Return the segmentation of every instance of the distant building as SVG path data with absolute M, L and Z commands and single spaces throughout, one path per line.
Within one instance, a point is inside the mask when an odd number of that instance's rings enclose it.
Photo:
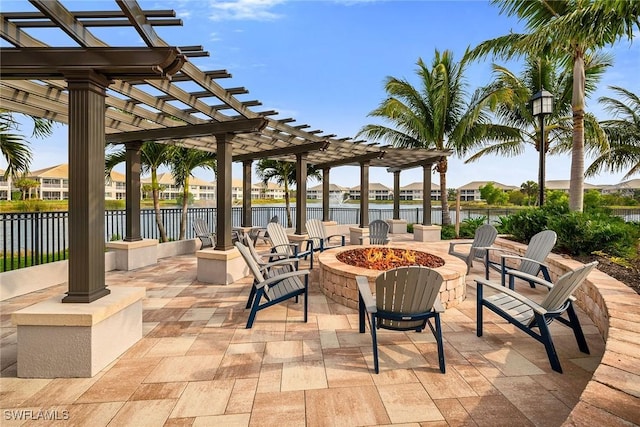
M 388 187 L 382 184 L 378 183 L 370 183 L 369 188 L 369 195 L 368 200 L 393 200 L 393 191 Z M 360 200 L 361 194 L 360 186 L 358 186 L 349 188 L 349 195 L 352 200 Z
M 35 197 L 44 200 L 67 200 L 69 196 L 68 164 L 62 164 L 30 172 L 27 177 L 38 182 L 39 186 L 33 190 L 35 193 Z
M 253 197 L 251 198 L 270 199 L 285 199 L 285 189 L 279 185 L 269 182 L 265 185 L 263 182 L 252 184 L 252 195 L 254 191 L 254 188 L 258 190 L 258 197 Z
M 633 196 L 636 192 L 640 191 L 640 179 L 632 179 L 634 180 L 625 181 L 614 185 L 604 186 L 601 191 L 604 194 L 613 194 L 618 193 L 624 196 Z
M 105 180 L 105 199 L 110 200 L 122 200 L 126 199 L 126 176 L 123 174 L 112 170 L 110 175 L 110 179 Z
M 548 190 L 560 191 L 568 194 L 569 192 L 570 180 L 549 180 L 545 182 L 545 189 Z M 601 191 L 604 186 L 600 186 L 591 184 L 584 182 L 584 191 L 592 190 L 596 190 Z
M 7 171 L 0 169 L 0 200 L 11 200 L 11 189 L 12 183 L 10 175 L 6 179 L 3 174 Z
M 480 187 L 485 187 L 488 183 L 492 183 L 494 187 L 502 190 L 506 192 L 513 190 L 519 189 L 519 187 L 507 185 L 498 182 L 492 181 L 473 181 L 469 183 L 462 186 L 457 189 L 460 193 L 460 201 L 481 201 Z
M 335 184 L 329 184 L 329 196 L 330 200 L 335 200 L 340 201 L 344 200 L 344 196 L 347 195 L 348 196 L 350 191 L 348 187 L 343 187 L 339 185 Z M 307 199 L 320 200 L 323 198 L 322 189 L 323 183 L 307 189 Z
M 193 197 L 194 200 L 215 200 L 216 189 L 215 184 L 192 176 L 189 179 L 189 192 Z M 157 175 L 158 184 L 164 188 L 160 193 L 159 197 L 163 200 L 172 200 L 182 196 L 183 193 L 182 186 L 177 186 L 171 173 L 162 173 Z M 141 184 L 151 184 L 151 178 L 149 177 L 141 178 Z
M 399 200 L 424 200 L 423 182 L 415 182 L 405 186 L 400 187 L 400 191 Z M 440 200 L 440 188 L 438 184 L 431 183 L 431 192 L 430 194 L 431 200 Z

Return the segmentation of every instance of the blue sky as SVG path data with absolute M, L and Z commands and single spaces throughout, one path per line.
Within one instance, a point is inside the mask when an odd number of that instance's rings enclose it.
M 298 120 L 294 124 L 304 124 L 341 137 L 354 137 L 361 127 L 375 121 L 367 116 L 385 97 L 383 82 L 386 76 L 401 77 L 415 83 L 415 63 L 419 57 L 430 64 L 435 50 L 453 50 L 456 60 L 461 57 L 466 47 L 523 28 L 517 19 L 499 15 L 499 9 L 483 1 L 411 1 L 341 0 L 329 1 L 238 0 L 230 1 L 179 0 L 175 1 L 139 1 L 144 9 L 174 9 L 185 25 L 181 27 L 156 27 L 157 32 L 171 45 L 202 45 L 211 56 L 191 59 L 202 70 L 227 69 L 234 77 L 217 81 L 225 87 L 245 86 L 250 93 L 237 96 L 242 100 L 260 100 L 264 104 L 253 111 L 275 110 L 280 113 L 276 118 L 292 117 Z M 462 159 L 451 157 L 448 178 L 448 187 L 457 187 L 474 180 L 490 180 L 513 185 L 529 180 L 537 181 L 538 154 L 531 148 L 525 155 L 513 158 L 492 157 L 465 166 Z M 618 85 L 640 94 L 640 44 L 623 41 L 608 50 L 615 55 L 614 65 L 605 74 L 598 89 L 588 102 L 587 109 L 603 120 L 606 116 L 596 101 L 598 97 L 611 94 L 606 86 Z M 68 161 L 66 127 L 59 124 L 53 137 L 43 141 L 29 138 L 35 153 L 32 170 Z M 141 45 L 141 40 L 131 29 L 92 29 L 97 36 L 114 46 Z M 468 92 L 491 81 L 491 60 L 471 64 L 467 73 Z M 569 179 L 570 158 L 556 156 L 547 159 L 547 179 Z M 358 170 L 353 166 L 332 169 L 331 182 L 347 186 L 357 185 Z M 70 10 L 117 9 L 114 2 L 62 1 Z M 372 168 L 370 181 L 392 186 L 393 177 L 382 168 Z M 2 0 L 2 10 L 31 10 L 30 4 L 23 1 Z M 401 185 L 422 180 L 422 170 L 414 169 L 401 173 Z M 587 181 L 598 184 L 618 183 L 623 174 L 602 174 Z M 195 170 L 195 175 L 208 181 L 215 179 L 211 172 Z M 234 167 L 234 177 L 241 177 L 239 165 Z M 510 68 L 517 70 L 519 63 L 510 63 Z M 50 33 L 47 42 L 55 44 Z M 26 123 L 22 132 L 30 133 Z M 7 165 L 0 159 L 0 169 Z M 49 34 L 42 30 L 38 37 Z

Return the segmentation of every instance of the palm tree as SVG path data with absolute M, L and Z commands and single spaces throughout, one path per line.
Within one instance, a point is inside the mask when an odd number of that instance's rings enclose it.
M 151 183 L 153 202 L 155 213 L 156 222 L 158 229 L 161 243 L 167 241 L 166 230 L 162 221 L 159 200 L 159 193 L 161 190 L 157 177 L 157 169 L 161 166 L 167 164 L 169 156 L 170 146 L 168 145 L 151 142 L 143 142 L 141 149 L 141 163 L 142 173 L 151 173 Z M 108 177 L 115 166 L 126 161 L 126 152 L 124 148 L 118 151 L 108 154 L 105 159 L 105 174 Z
M 532 145 L 539 153 L 540 149 L 540 121 L 532 115 L 529 102 L 533 94 L 545 88 L 555 94 L 553 113 L 545 117 L 545 130 L 544 139 L 545 155 L 564 153 L 571 150 L 571 116 L 572 70 L 568 67 L 562 68 L 559 61 L 542 57 L 527 56 L 523 71 L 519 76 L 503 66 L 493 64 L 493 83 L 481 89 L 484 97 L 491 98 L 495 106 L 493 110 L 498 126 L 504 126 L 511 129 L 512 138 L 501 140 L 489 141 L 464 162 L 468 163 L 476 161 L 487 155 L 516 156 L 524 153 L 527 145 Z M 586 84 L 587 93 L 594 90 L 606 67 L 612 63 L 609 55 L 589 55 L 585 60 Z M 601 148 L 606 142 L 594 116 L 587 114 L 586 119 L 588 129 L 586 142 L 588 146 Z
M 27 142 L 22 135 L 15 133 L 15 131 L 19 131 L 19 124 L 14 118 L 13 113 L 0 109 L 0 150 L 8 164 L 7 168 L 4 174 L 5 178 L 11 175 L 15 180 L 22 174 L 28 172 L 31 162 L 32 154 Z M 53 121 L 32 116 L 28 116 L 33 120 L 34 126 L 32 136 L 37 137 L 45 137 L 51 135 L 53 126 Z
M 200 167 L 211 170 L 215 173 L 217 165 L 215 153 L 182 147 L 175 146 L 170 150 L 169 163 L 171 167 L 171 171 L 176 185 L 181 186 L 183 190 L 181 219 L 179 236 L 179 240 L 184 240 L 186 233 L 187 214 L 189 198 L 189 183 L 192 172 L 195 168 Z
M 296 183 L 296 163 L 290 162 L 267 159 L 262 159 L 257 162 L 256 167 L 256 174 L 262 180 L 263 184 L 267 185 L 269 181 L 273 181 L 284 188 L 286 213 L 287 217 L 287 228 L 293 227 L 290 202 L 290 187 Z M 307 166 L 307 178 L 315 179 L 319 181 L 321 178 L 321 172 L 311 165 Z M 305 195 L 298 194 L 297 197 L 304 197 Z
M 356 135 L 374 140 L 383 140 L 397 147 L 433 149 L 440 150 L 453 149 L 459 154 L 464 153 L 468 147 L 479 142 L 497 138 L 507 138 L 503 134 L 503 130 L 491 125 L 485 112 L 488 100 L 477 91 L 466 106 L 466 99 L 464 74 L 468 61 L 467 53 L 458 64 L 454 61 L 452 52 L 446 50 L 440 53 L 437 49 L 430 69 L 420 58 L 417 62 L 417 74 L 420 80 L 420 87 L 414 87 L 408 81 L 389 76 L 385 82 L 385 90 L 389 97 L 368 115 L 380 118 L 390 123 L 393 127 L 376 124 L 365 125 Z M 443 156 L 439 160 L 435 169 L 440 175 L 440 194 L 447 195 L 446 176 L 448 165 L 447 157 Z M 447 197 L 442 197 L 442 225 L 450 225 L 451 221 Z
M 527 198 L 527 205 L 530 205 L 532 200 L 534 200 L 538 194 L 538 190 L 539 188 L 537 183 L 531 180 L 521 183 L 520 190 Z
M 629 168 L 623 179 L 627 179 L 633 175 L 640 172 L 640 96 L 616 85 L 609 88 L 616 93 L 620 99 L 604 97 L 599 98 L 599 102 L 604 104 L 606 110 L 613 115 L 614 119 L 602 121 L 600 124 L 608 138 L 610 145 L 609 149 L 602 152 L 587 169 L 586 176 L 592 176 L 603 170 L 607 170 L 611 172 L 619 172 Z
M 500 6 L 500 13 L 505 13 L 509 16 L 515 15 L 521 20 L 525 21 L 528 33 L 523 34 L 513 33 L 483 42 L 471 52 L 471 57 L 478 57 L 493 53 L 507 59 L 522 55 L 538 55 L 545 53 L 564 60 L 571 64 L 573 68 L 572 106 L 573 126 L 570 192 L 570 210 L 581 211 L 583 203 L 584 169 L 585 65 L 585 55 L 612 44 L 624 36 L 632 41 L 634 28 L 639 26 L 640 2 L 627 1 L 570 0 L 564 1 L 491 0 Z

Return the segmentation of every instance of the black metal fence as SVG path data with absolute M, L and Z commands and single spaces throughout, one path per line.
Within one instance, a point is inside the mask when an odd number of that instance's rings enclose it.
M 0 213 L 0 271 L 6 271 L 68 258 L 68 212 L 30 212 L 28 213 Z M 123 238 L 125 233 L 126 213 L 122 210 L 105 210 L 105 241 L 118 240 Z M 185 238 L 195 238 L 192 223 L 195 218 L 204 218 L 211 230 L 215 231 L 216 221 L 216 208 L 188 208 Z M 287 226 L 286 208 L 282 207 L 252 207 L 252 225 L 263 226 L 274 216 L 278 216 L 281 223 Z M 179 237 L 182 210 L 178 208 L 161 209 L 161 220 L 165 227 L 168 239 L 176 241 Z M 491 223 L 499 222 L 499 217 L 514 213 L 517 209 L 464 209 L 460 211 L 461 220 L 484 217 Z M 330 219 L 340 224 L 359 224 L 360 211 L 358 207 L 331 207 L 329 214 Z M 141 213 L 141 233 L 144 238 L 159 238 L 154 209 L 143 209 Z M 423 223 L 423 211 L 421 207 L 400 209 L 400 218 L 410 223 Z M 640 209 L 614 209 L 612 213 L 627 220 L 640 222 Z M 369 209 L 369 220 L 393 218 L 393 209 L 389 208 Z M 233 207 L 232 212 L 232 227 L 241 226 L 242 207 Z M 322 207 L 307 207 L 307 218 L 322 218 Z M 432 209 L 431 222 L 435 224 L 442 224 L 442 217 L 440 209 Z M 292 205 L 292 227 L 295 227 L 296 211 Z M 451 210 L 451 219 L 455 222 L 455 211 Z

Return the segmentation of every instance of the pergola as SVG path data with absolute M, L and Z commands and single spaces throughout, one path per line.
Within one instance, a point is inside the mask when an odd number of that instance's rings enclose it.
M 135 0 L 114 0 L 118 10 L 100 11 L 70 11 L 60 1 L 31 1 L 33 12 L 2 12 L 0 36 L 14 47 L 1 49 L 0 74 L 0 102 L 3 109 L 54 120 L 69 124 L 70 193 L 69 198 L 70 242 L 69 290 L 64 300 L 68 302 L 91 302 L 109 293 L 104 284 L 104 160 L 105 142 L 125 145 L 127 154 L 127 194 L 140 194 L 140 146 L 146 140 L 215 152 L 217 159 L 217 241 L 215 250 L 226 251 L 233 248 L 231 236 L 231 162 L 243 162 L 244 191 L 250 193 L 252 161 L 267 158 L 296 162 L 297 170 L 297 209 L 296 234 L 303 234 L 306 211 L 306 165 L 314 165 L 323 171 L 323 197 L 324 219 L 328 219 L 330 168 L 346 165 L 361 166 L 361 194 L 368 194 L 369 167 L 384 167 L 394 174 L 394 218 L 399 218 L 399 174 L 402 169 L 424 167 L 424 225 L 430 225 L 430 172 L 432 164 L 451 152 L 419 149 L 400 149 L 337 137 L 319 130 L 304 130 L 311 126 L 293 124 L 294 118 L 274 118 L 276 111 L 253 111 L 249 108 L 261 105 L 258 100 L 242 101 L 235 96 L 249 92 L 243 87 L 225 87 L 221 83 L 232 76 L 225 70 L 201 71 L 190 59 L 208 55 L 201 46 L 173 46 L 164 41 L 154 30 L 155 26 L 181 25 L 173 10 L 142 10 Z M 94 27 L 123 27 L 131 29 L 143 40 L 146 47 L 109 46 L 90 31 Z M 138 197 L 127 197 L 127 224 L 125 241 L 141 241 Z M 51 46 L 29 34 L 31 29 L 55 28 L 67 35 L 74 47 Z M 250 198 L 243 198 L 243 226 L 252 226 Z M 361 196 L 360 228 L 368 225 L 368 199 Z

